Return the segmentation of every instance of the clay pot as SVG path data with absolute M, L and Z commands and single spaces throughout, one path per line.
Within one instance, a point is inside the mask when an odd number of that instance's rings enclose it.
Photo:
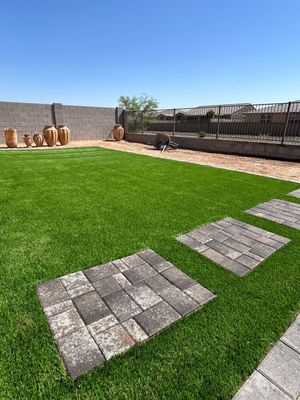
M 23 135 L 23 140 L 27 147 L 31 147 L 33 142 L 32 137 L 30 134 L 27 134 Z
M 70 139 L 70 129 L 65 125 L 59 125 L 58 130 L 58 141 L 62 144 L 60 145 L 65 145 L 69 143 Z
M 113 128 L 113 136 L 116 141 L 121 141 L 123 139 L 124 135 L 124 130 L 122 126 L 118 124 L 115 124 Z
M 44 138 L 48 146 L 51 147 L 55 146 L 57 142 L 58 138 L 58 134 L 57 129 L 53 126 L 45 126 L 44 130 L 43 131 Z
M 4 134 L 5 144 L 10 148 L 15 148 L 18 146 L 18 142 L 17 133 L 16 129 L 9 128 L 5 128 L 7 129 L 4 129 Z
M 35 142 L 36 147 L 42 147 L 44 142 L 44 138 L 42 134 L 43 133 L 37 132 L 35 134 L 34 132 L 33 138 L 34 144 Z

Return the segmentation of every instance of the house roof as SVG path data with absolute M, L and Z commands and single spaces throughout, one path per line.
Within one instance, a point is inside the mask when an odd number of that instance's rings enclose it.
M 217 116 L 219 112 L 219 105 L 203 105 L 205 106 L 200 106 L 192 108 L 176 108 L 176 115 L 180 114 L 190 116 L 205 116 L 209 111 L 213 111 Z M 237 104 L 226 104 L 222 105 L 221 112 L 222 115 L 231 115 L 238 112 L 248 108 L 254 108 L 250 103 L 239 103 Z M 174 109 L 165 109 L 163 110 L 158 110 L 156 116 L 162 115 L 168 117 L 173 117 Z

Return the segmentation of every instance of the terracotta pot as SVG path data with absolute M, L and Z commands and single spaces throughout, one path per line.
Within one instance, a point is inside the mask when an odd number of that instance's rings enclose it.
M 121 141 L 123 139 L 124 135 L 124 130 L 122 126 L 118 124 L 116 124 L 115 126 L 114 124 L 113 132 L 113 136 L 116 141 Z
M 16 130 L 11 128 L 6 128 L 8 129 L 4 129 L 4 134 L 5 144 L 10 148 L 16 148 L 18 145 L 17 131 Z
M 58 134 L 57 129 L 53 126 L 45 126 L 44 130 L 43 131 L 44 138 L 48 146 L 51 147 L 55 146 L 57 142 L 58 138 Z
M 69 143 L 70 139 L 70 129 L 65 125 L 60 125 L 58 128 L 58 141 L 62 144 L 60 145 L 65 145 Z
M 24 134 L 23 139 L 23 140 L 27 147 L 31 147 L 33 142 L 32 137 L 31 135 L 27 135 L 26 137 Z
M 36 146 L 38 147 L 42 147 L 44 142 L 44 138 L 42 134 L 38 132 L 33 135 L 33 140 Z

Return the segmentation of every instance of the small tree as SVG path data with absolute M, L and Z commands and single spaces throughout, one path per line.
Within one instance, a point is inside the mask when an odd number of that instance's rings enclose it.
M 159 104 L 157 100 L 152 97 L 145 94 L 143 94 L 139 97 L 135 96 L 131 97 L 127 96 L 120 96 L 119 101 L 119 105 L 125 107 L 128 111 L 137 112 L 144 112 L 148 111 L 155 110 L 158 108 Z
M 150 123 L 154 115 L 152 112 L 157 109 L 159 105 L 158 101 L 151 97 L 143 93 L 140 97 L 135 96 L 131 97 L 127 96 L 120 96 L 119 101 L 119 105 L 124 107 L 128 111 L 131 118 L 128 124 L 128 131 L 133 132 L 143 131 Z
M 210 119 L 214 117 L 215 116 L 215 112 L 211 109 L 212 110 L 209 110 L 206 114 L 207 119 Z

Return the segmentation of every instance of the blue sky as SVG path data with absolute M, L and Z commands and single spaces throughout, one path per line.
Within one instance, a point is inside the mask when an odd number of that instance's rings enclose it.
M 1 25 L 0 100 L 90 105 L 115 106 L 120 95 L 136 95 L 146 93 L 158 99 L 161 107 L 186 107 L 207 104 L 243 102 L 272 102 L 300 99 L 300 0 L 254 0 L 245 2 L 236 0 L 172 0 L 75 1 L 61 0 L 1 1 Z

